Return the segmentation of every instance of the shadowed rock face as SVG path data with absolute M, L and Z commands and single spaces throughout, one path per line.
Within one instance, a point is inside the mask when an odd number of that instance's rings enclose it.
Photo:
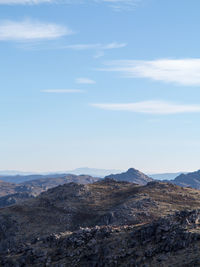
M 200 189 L 200 170 L 198 170 L 198 171 L 185 174 L 182 174 L 177 177 L 173 180 L 168 181 L 168 182 L 184 187 L 190 187 L 198 189 Z
M 112 174 L 110 175 L 105 177 L 105 178 L 109 178 L 113 179 L 117 181 L 125 181 L 135 183 L 140 185 L 144 185 L 154 180 L 143 173 L 133 168 L 130 168 L 128 171 L 120 174 Z
M 17 203 L 21 203 L 26 200 L 27 200 L 35 197 L 34 196 L 32 193 L 26 192 L 18 192 L 20 193 L 11 194 L 1 197 L 0 198 L 0 208 L 7 207 L 13 205 Z
M 116 226 L 99 226 L 83 228 L 73 232 L 64 232 L 57 234 L 51 234 L 45 237 L 38 237 L 30 241 L 32 242 L 22 244 L 13 248 L 0 259 L 1 266 L 51 266 L 55 267 L 60 266 L 67 266 L 71 267 L 78 266 L 83 266 L 87 267 L 94 266 L 100 267 L 109 266 L 120 266 L 124 267 L 141 266 L 169 266 L 200 266 L 199 254 L 200 242 L 200 210 L 194 210 L 188 211 L 177 212 L 173 215 L 158 219 L 148 224 Z

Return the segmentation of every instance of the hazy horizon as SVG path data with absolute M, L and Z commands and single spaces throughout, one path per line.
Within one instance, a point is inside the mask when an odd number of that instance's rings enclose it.
M 80 169 L 106 171 L 113 171 L 117 173 L 124 172 L 126 172 L 129 168 L 133 168 L 138 170 L 146 174 L 151 175 L 155 174 L 160 174 L 181 173 L 194 172 L 200 169 L 190 170 L 184 170 L 166 171 L 147 171 L 140 169 L 133 167 L 135 166 L 131 166 L 125 169 L 110 168 L 105 168 L 83 167 L 79 167 L 72 169 L 54 170 L 28 170 L 4 169 L 0 169 L 0 173 L 4 173 L 3 172 L 7 173 L 11 172 L 16 173 L 35 174 L 39 174 L 58 173 L 68 173 L 76 171 Z M 86 174 L 88 173 L 84 173 L 82 174 Z

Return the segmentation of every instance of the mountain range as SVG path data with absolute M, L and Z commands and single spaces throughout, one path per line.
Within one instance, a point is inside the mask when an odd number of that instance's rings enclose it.
M 82 175 L 82 174 L 87 175 L 89 175 L 95 177 L 99 177 L 104 178 L 102 177 L 108 176 L 112 174 L 118 174 L 122 172 L 121 170 L 111 169 L 100 169 L 84 167 L 82 168 L 77 168 L 77 169 L 60 172 L 54 172 L 38 173 L 30 172 L 10 171 L 0 171 L 0 178 L 5 181 L 10 182 L 20 183 L 26 181 L 48 177 L 52 177 L 61 176 L 69 174 Z M 151 178 L 157 180 L 172 180 L 174 179 L 182 173 L 187 174 L 187 172 L 178 172 L 174 173 L 166 173 L 146 174 Z
M 38 175 L 29 175 L 5 176 L 1 177 L 4 181 L 0 181 L 0 207 L 4 207 L 12 205 L 16 203 L 20 203 L 27 199 L 35 197 L 41 193 L 51 188 L 68 183 L 72 182 L 80 184 L 84 184 L 93 183 L 97 181 L 102 178 L 93 177 L 88 175 L 82 175 L 64 174 L 58 173 L 60 174 Z M 153 179 L 145 174 L 133 168 L 129 168 L 126 172 L 105 176 L 105 179 L 113 179 L 116 181 L 122 181 L 129 182 L 141 185 L 145 185 L 149 182 L 153 181 Z M 164 182 L 175 184 L 184 187 L 190 187 L 200 189 L 200 170 L 192 173 L 182 174 L 172 180 L 164 180 Z
M 30 180 L 43 178 L 48 177 L 53 177 L 66 175 L 70 174 L 79 175 L 87 175 L 96 177 L 100 177 L 102 178 L 112 173 L 114 174 L 122 172 L 121 170 L 111 169 L 101 169 L 93 168 L 83 167 L 81 168 L 76 168 L 76 169 L 59 172 L 46 172 L 42 173 L 32 172 L 25 172 L 13 170 L 4 170 L 0 171 L 0 179 L 9 182 L 13 182 L 18 183 Z M 14 179 L 15 181 L 11 180 Z
M 68 183 L 73 182 L 79 184 L 86 184 L 93 183 L 97 181 L 102 178 L 98 178 L 86 175 L 61 174 L 52 174 L 50 175 L 41 175 L 7 176 L 3 178 L 7 181 L 15 181 L 15 183 L 11 183 L 3 181 L 0 181 L 0 207 L 4 207 L 12 205 L 18 203 L 20 203 L 30 198 L 34 198 L 41 193 L 51 188 Z M 141 185 L 144 185 L 153 180 L 141 172 L 135 169 L 131 168 L 128 171 L 120 174 L 113 174 L 104 178 L 108 179 L 111 178 L 117 181 L 126 181 Z

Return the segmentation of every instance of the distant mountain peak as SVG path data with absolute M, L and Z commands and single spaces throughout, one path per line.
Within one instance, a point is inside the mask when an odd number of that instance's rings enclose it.
M 173 180 L 168 181 L 168 182 L 184 187 L 190 187 L 198 189 L 200 189 L 200 170 L 196 170 L 198 171 L 188 173 L 186 174 L 183 173 L 178 176 Z
M 125 181 L 134 183 L 142 185 L 148 184 L 146 183 L 150 182 L 154 180 L 138 170 L 134 168 L 129 168 L 127 171 L 119 174 L 112 174 L 108 176 L 104 177 L 106 178 L 110 178 L 119 181 Z
M 129 168 L 127 171 L 127 173 L 142 173 L 140 171 L 134 168 Z

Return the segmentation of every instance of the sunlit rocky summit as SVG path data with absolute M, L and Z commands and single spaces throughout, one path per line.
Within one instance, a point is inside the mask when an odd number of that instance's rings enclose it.
M 150 182 L 154 180 L 138 170 L 134 169 L 135 168 L 131 168 L 126 172 L 125 172 L 118 174 L 112 174 L 108 176 L 106 176 L 106 178 L 110 178 L 115 180 L 118 181 L 125 181 L 134 183 L 142 185 L 148 184 L 146 183 Z

